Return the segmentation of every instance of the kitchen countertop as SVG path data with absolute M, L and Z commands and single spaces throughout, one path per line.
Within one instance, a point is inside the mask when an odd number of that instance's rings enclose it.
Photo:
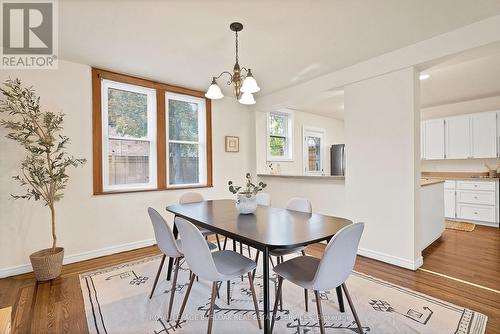
M 426 178 L 422 178 L 420 182 L 420 184 L 423 188 L 423 186 L 427 186 L 440 183 L 444 183 L 445 180 L 435 179 Z
M 344 176 L 321 175 L 313 176 L 315 175 L 302 175 L 282 174 L 257 174 L 257 176 L 262 177 L 267 177 L 286 178 L 307 179 L 336 180 L 345 180 Z
M 490 178 L 487 172 L 476 172 L 478 173 L 472 172 L 422 172 L 422 179 L 456 180 L 475 181 L 496 181 L 500 179 L 500 177 Z

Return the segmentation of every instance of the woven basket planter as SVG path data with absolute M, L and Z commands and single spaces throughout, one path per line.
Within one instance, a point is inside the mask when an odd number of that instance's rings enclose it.
M 64 248 L 58 246 L 53 254 L 51 248 L 38 251 L 30 255 L 30 259 L 33 269 L 37 281 L 44 281 L 51 280 L 58 277 L 61 273 L 62 265 L 64 254 Z

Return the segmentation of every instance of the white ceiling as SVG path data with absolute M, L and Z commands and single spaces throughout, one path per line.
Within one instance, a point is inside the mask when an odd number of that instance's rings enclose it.
M 421 81 L 421 104 L 422 108 L 485 98 L 500 95 L 500 53 L 497 49 L 497 52 L 460 62 L 452 61 L 425 70 L 425 73 L 432 75 L 429 79 Z
M 492 97 L 500 95 L 500 44 L 486 48 L 474 50 L 461 54 L 427 68 L 422 72 L 432 75 L 429 79 L 420 81 L 420 104 L 422 108 L 437 106 Z M 342 120 L 344 116 L 344 98 L 342 90 L 334 90 L 318 94 L 318 98 L 306 103 L 294 105 L 292 108 Z
M 375 1 L 355 0 L 330 0 L 310 2 L 306 0 L 274 1 L 257 0 L 253 1 L 196 1 L 192 0 L 164 1 L 61 0 L 59 4 L 60 16 L 60 58 L 120 72 L 133 74 L 191 88 L 205 90 L 211 77 L 224 70 L 230 70 L 234 62 L 234 36 L 227 26 L 233 21 L 240 21 L 246 26 L 240 34 L 240 65 L 252 68 L 262 90 L 260 94 L 267 94 L 379 55 L 500 13 L 500 0 L 379 0 Z

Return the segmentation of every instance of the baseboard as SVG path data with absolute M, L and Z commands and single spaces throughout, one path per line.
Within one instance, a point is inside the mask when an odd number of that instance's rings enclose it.
M 145 240 L 107 247 L 91 251 L 84 252 L 76 254 L 68 255 L 64 257 L 63 264 L 68 264 L 82 261 L 104 256 L 140 248 L 145 247 L 152 245 L 156 243 L 155 239 L 149 239 Z M 32 271 L 32 267 L 30 263 L 11 267 L 4 268 L 0 268 L 0 278 L 3 278 L 16 275 L 27 273 Z
M 421 256 L 413 261 L 408 259 L 398 257 L 376 251 L 371 250 L 363 248 L 358 248 L 358 255 L 364 256 L 370 258 L 387 263 L 408 269 L 416 270 L 423 265 L 423 257 Z

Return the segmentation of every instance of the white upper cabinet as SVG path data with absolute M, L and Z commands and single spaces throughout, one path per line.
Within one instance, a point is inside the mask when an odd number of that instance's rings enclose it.
M 445 120 L 446 146 L 446 159 L 464 159 L 471 158 L 471 135 L 470 118 L 469 114 L 464 116 L 450 117 Z
M 444 119 L 434 119 L 422 122 L 421 127 L 422 127 L 421 134 L 423 137 L 421 151 L 423 152 L 423 156 L 425 160 L 430 160 L 445 159 L 445 136 Z
M 472 152 L 471 156 L 474 158 L 493 158 L 497 157 L 497 116 L 496 112 L 488 112 L 486 113 L 482 113 L 472 114 L 470 117 L 471 121 L 472 141 Z
M 500 111 L 490 111 L 463 115 L 437 119 L 426 120 L 421 122 L 421 158 L 426 160 L 451 159 L 490 158 L 500 157 Z

